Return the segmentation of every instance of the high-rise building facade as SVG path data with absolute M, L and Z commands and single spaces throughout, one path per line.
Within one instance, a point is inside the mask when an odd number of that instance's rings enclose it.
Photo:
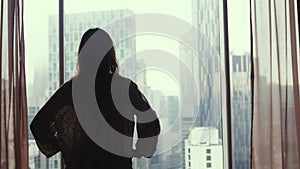
M 221 5 L 220 0 L 212 0 L 208 1 L 197 0 L 193 0 L 193 23 L 198 30 L 197 40 L 193 40 L 195 33 L 187 33 L 183 36 L 186 40 L 195 41 L 197 42 L 197 51 L 198 56 L 189 49 L 182 45 L 180 47 L 180 57 L 185 64 L 189 67 L 194 78 L 196 80 L 200 95 L 199 96 L 199 110 L 197 119 L 193 125 L 195 126 L 208 127 L 217 127 L 219 130 L 219 137 L 222 137 L 221 123 L 215 123 L 221 120 L 221 98 L 220 93 L 224 93 L 225 89 L 226 88 L 219 84 L 224 84 L 224 79 L 222 76 L 222 67 L 224 67 L 223 57 L 221 57 L 222 35 L 221 9 Z M 231 80 L 232 124 L 233 126 L 232 131 L 234 148 L 233 146 L 233 167 L 240 169 L 250 169 L 250 133 L 251 111 L 250 101 L 251 97 L 250 90 L 250 53 L 236 53 L 232 52 L 230 55 Z M 186 133 L 188 131 L 188 127 L 192 122 L 193 118 L 189 117 L 182 117 L 182 133 Z M 187 86 L 192 82 L 185 79 L 187 75 L 181 74 L 183 86 Z M 186 95 L 193 95 L 194 91 L 192 91 Z
M 192 14 L 193 24 L 197 30 L 190 29 L 192 30 L 182 35 L 182 38 L 192 44 L 197 48 L 193 51 L 186 46 L 180 44 L 180 59 L 189 70 L 193 77 L 193 79 L 188 79 L 188 77 L 180 66 L 180 77 L 181 87 L 184 88 L 183 97 L 191 100 L 186 100 L 187 103 L 195 107 L 194 112 L 183 112 L 181 120 L 181 129 L 182 137 L 186 140 L 192 126 L 201 127 L 214 127 L 218 128 L 219 135 L 217 136 L 222 137 L 221 118 L 221 94 L 223 89 L 220 87 L 221 81 L 221 60 L 222 60 L 220 52 L 221 41 L 220 34 L 221 25 L 220 14 L 220 0 L 192 0 Z M 193 82 L 196 85 L 197 91 L 190 87 Z M 185 155 L 183 160 L 184 164 L 185 169 L 187 165 L 186 162 Z M 186 152 L 186 147 L 182 146 L 182 153 Z M 197 97 L 192 96 L 197 95 Z M 197 98 L 197 100 L 193 99 Z
M 230 54 L 231 76 L 231 97 L 232 123 L 233 149 L 233 164 L 234 168 L 239 169 L 250 169 L 250 140 L 251 134 L 250 136 L 251 130 L 251 102 L 250 79 L 250 54 L 246 52 L 240 53 L 233 52 Z
M 221 66 L 222 59 L 220 51 L 221 51 L 220 31 L 222 27 L 221 28 L 220 10 L 221 12 L 220 0 L 192 0 L 193 7 L 192 8 L 193 14 L 192 12 L 193 23 L 197 29 L 196 35 L 197 39 L 197 56 L 193 55 L 187 57 L 193 57 L 192 67 L 194 68 L 193 74 L 195 79 L 198 83 L 198 87 L 200 94 L 198 119 L 196 121 L 196 126 L 209 126 L 216 125 L 216 123 L 219 119 L 221 109 L 219 104 L 221 99 L 221 97 L 217 94 L 221 93 L 222 88 L 218 87 L 221 83 Z M 218 131 L 221 132 L 221 129 Z
M 185 168 L 188 169 L 222 169 L 223 167 L 223 148 L 222 143 L 219 138 L 219 133 L 217 128 L 207 127 L 196 127 L 191 130 L 188 139 L 185 140 Z
M 192 15 L 193 23 L 197 28 L 202 35 L 198 35 L 199 37 L 202 36 L 206 37 L 210 44 L 204 44 L 198 43 L 199 47 L 203 52 L 207 52 L 209 53 L 210 48 L 206 45 L 211 45 L 216 51 L 219 55 L 220 51 L 220 43 L 221 45 L 220 38 L 220 31 L 221 27 L 220 16 L 220 11 L 222 11 L 220 7 L 221 1 L 219 0 L 192 0 Z

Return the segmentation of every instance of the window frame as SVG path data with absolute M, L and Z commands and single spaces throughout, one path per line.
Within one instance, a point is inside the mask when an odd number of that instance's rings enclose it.
M 223 52 L 224 59 L 225 73 L 225 80 L 226 98 L 225 103 L 226 101 L 226 113 L 222 113 L 223 145 L 223 159 L 224 157 L 223 165 L 224 169 L 232 169 L 233 159 L 232 154 L 233 156 L 232 149 L 232 124 L 231 119 L 232 121 L 231 112 L 231 96 L 230 85 L 231 87 L 230 78 L 230 62 L 229 43 L 228 20 L 228 11 L 227 0 L 219 0 L 223 8 L 222 17 L 220 15 L 220 20 L 224 22 L 220 26 L 222 32 L 223 30 L 223 46 L 221 46 L 221 53 Z M 59 31 L 59 85 L 61 86 L 64 82 L 64 70 L 65 72 L 64 63 L 64 24 L 64 0 L 59 0 L 59 9 L 58 13 Z M 61 159 L 61 169 L 65 168 L 62 156 Z M 220 33 L 220 38 L 222 35 Z

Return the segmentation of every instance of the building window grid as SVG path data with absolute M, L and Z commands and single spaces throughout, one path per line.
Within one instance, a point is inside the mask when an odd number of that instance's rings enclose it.
M 208 168 L 212 168 L 212 163 L 206 163 L 206 167 Z

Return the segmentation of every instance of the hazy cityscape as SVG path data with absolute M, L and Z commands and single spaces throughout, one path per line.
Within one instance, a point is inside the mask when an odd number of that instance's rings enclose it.
M 225 159 L 223 155 L 223 138 L 222 115 L 225 111 L 224 99 L 225 95 L 224 64 L 222 53 L 222 23 L 219 0 L 202 1 L 198 0 L 193 0 L 193 8 L 191 13 L 193 25 L 200 31 L 196 33 L 191 31 L 182 32 L 181 39 L 185 41 L 192 41 L 196 43 L 196 53 L 185 44 L 178 42 L 176 51 L 178 51 L 178 65 L 174 65 L 177 69 L 179 75 L 178 88 L 172 93 L 167 94 L 153 87 L 150 83 L 150 78 L 147 70 L 148 62 L 140 57 L 137 50 L 137 40 L 135 36 L 128 37 L 128 35 L 136 35 L 136 21 L 134 17 L 123 18 L 136 15 L 132 10 L 124 9 L 84 12 L 65 14 L 65 28 L 64 41 L 65 57 L 64 61 L 65 69 L 64 76 L 67 81 L 77 73 L 77 49 L 82 35 L 87 29 L 95 27 L 105 27 L 107 32 L 111 35 L 112 39 L 120 39 L 120 37 L 127 37 L 115 45 L 121 75 L 132 78 L 137 84 L 159 116 L 162 129 L 162 135 L 159 140 L 156 154 L 151 158 L 133 159 L 133 168 L 140 169 L 221 169 Z M 250 52 L 239 52 L 231 51 L 230 56 L 232 118 L 233 154 L 233 166 L 237 169 L 250 169 L 250 142 L 251 108 L 250 103 L 251 99 L 250 90 Z M 28 120 L 29 124 L 39 109 L 59 87 L 59 68 L 58 19 L 56 15 L 48 16 L 48 67 L 42 70 L 35 71 L 33 82 L 27 84 L 28 96 Z M 48 159 L 39 152 L 31 132 L 29 132 L 29 164 L 31 169 L 61 169 L 61 159 L 60 153 Z M 183 105 L 187 106 L 194 112 L 184 112 Z M 186 76 L 186 66 L 192 77 Z M 161 79 L 157 77 L 154 81 L 159 84 Z M 196 88 L 190 88 L 191 84 L 195 84 Z

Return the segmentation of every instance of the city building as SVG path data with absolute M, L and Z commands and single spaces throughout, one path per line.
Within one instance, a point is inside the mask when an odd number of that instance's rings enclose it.
M 192 0 L 192 15 L 193 23 L 197 28 L 200 31 L 198 36 L 198 40 L 203 40 L 202 37 L 206 37 L 210 44 L 204 43 L 198 43 L 199 50 L 200 49 L 202 49 L 202 52 L 210 53 L 210 47 L 207 45 L 211 45 L 216 51 L 219 55 L 221 48 L 220 50 L 221 43 L 220 39 L 221 39 L 220 35 L 221 25 L 221 21 L 220 19 L 222 15 L 220 15 L 220 11 L 222 11 L 220 3 L 222 1 L 218 0 L 211 0 L 207 1 L 199 0 Z
M 188 68 L 192 77 L 187 76 L 182 65 L 180 68 L 180 84 L 183 91 L 181 91 L 184 104 L 193 107 L 194 112 L 182 112 L 181 123 L 181 129 L 182 137 L 186 140 L 192 127 L 214 127 L 218 128 L 218 136 L 222 139 L 221 109 L 222 111 L 221 94 L 225 88 L 221 88 L 220 85 L 222 80 L 221 76 L 222 70 L 221 44 L 222 46 L 220 30 L 222 29 L 221 25 L 220 14 L 221 9 L 220 0 L 200 1 L 202 0 L 192 0 L 192 19 L 193 24 L 197 30 L 192 30 L 183 34 L 181 39 L 192 44 L 195 49 L 194 51 L 184 44 L 179 45 L 180 59 L 183 63 L 183 66 Z M 188 166 L 185 154 L 183 157 L 183 168 Z M 183 143 L 182 150 L 182 154 L 187 151 Z M 194 87 L 190 84 L 195 84 L 195 87 Z
M 251 129 L 251 107 L 250 74 L 250 54 L 247 52 L 238 53 L 236 52 L 231 52 L 230 57 L 231 58 L 230 62 L 231 68 L 231 94 L 232 126 L 232 132 L 233 140 L 232 138 L 233 144 L 233 159 L 233 167 L 240 169 L 250 169 L 250 155 L 251 151 L 250 147 Z
M 223 148 L 221 140 L 220 141 L 218 132 L 219 133 L 217 128 L 205 127 L 196 127 L 191 129 L 188 139 L 185 140 L 185 168 L 188 169 L 222 169 L 223 167 Z
M 194 53 L 184 45 L 180 45 L 180 58 L 190 70 L 198 87 L 199 93 L 199 99 L 198 103 L 199 109 L 197 118 L 190 116 L 182 117 L 181 121 L 182 133 L 187 133 L 191 125 L 203 127 L 217 127 L 219 130 L 219 137 L 222 138 L 222 124 L 217 122 L 221 120 L 221 98 L 220 93 L 224 93 L 225 87 L 217 89 L 220 84 L 224 82 L 224 78 L 220 78 L 221 72 L 222 74 L 223 57 L 221 57 L 222 24 L 220 18 L 220 1 L 218 0 L 207 1 L 193 0 L 193 22 L 198 30 L 197 40 L 195 40 L 194 32 L 188 32 L 183 35 L 183 38 L 192 42 L 197 41 L 197 54 Z M 242 53 L 230 52 L 231 84 L 231 96 L 232 110 L 232 120 L 233 126 L 232 131 L 234 148 L 233 149 L 233 168 L 246 169 L 250 168 L 250 137 L 251 107 L 250 102 L 251 98 L 250 91 L 250 53 Z M 182 87 L 189 86 L 192 82 L 191 80 L 187 79 L 185 74 L 181 74 Z M 196 92 L 187 90 L 187 93 L 183 93 L 188 96 L 192 96 Z M 188 101 L 192 104 L 193 100 Z M 185 151 L 185 147 L 183 147 L 183 151 Z
M 29 155 L 29 168 L 32 169 L 36 169 L 41 168 L 40 159 L 39 150 L 34 139 L 29 139 L 28 145 Z

